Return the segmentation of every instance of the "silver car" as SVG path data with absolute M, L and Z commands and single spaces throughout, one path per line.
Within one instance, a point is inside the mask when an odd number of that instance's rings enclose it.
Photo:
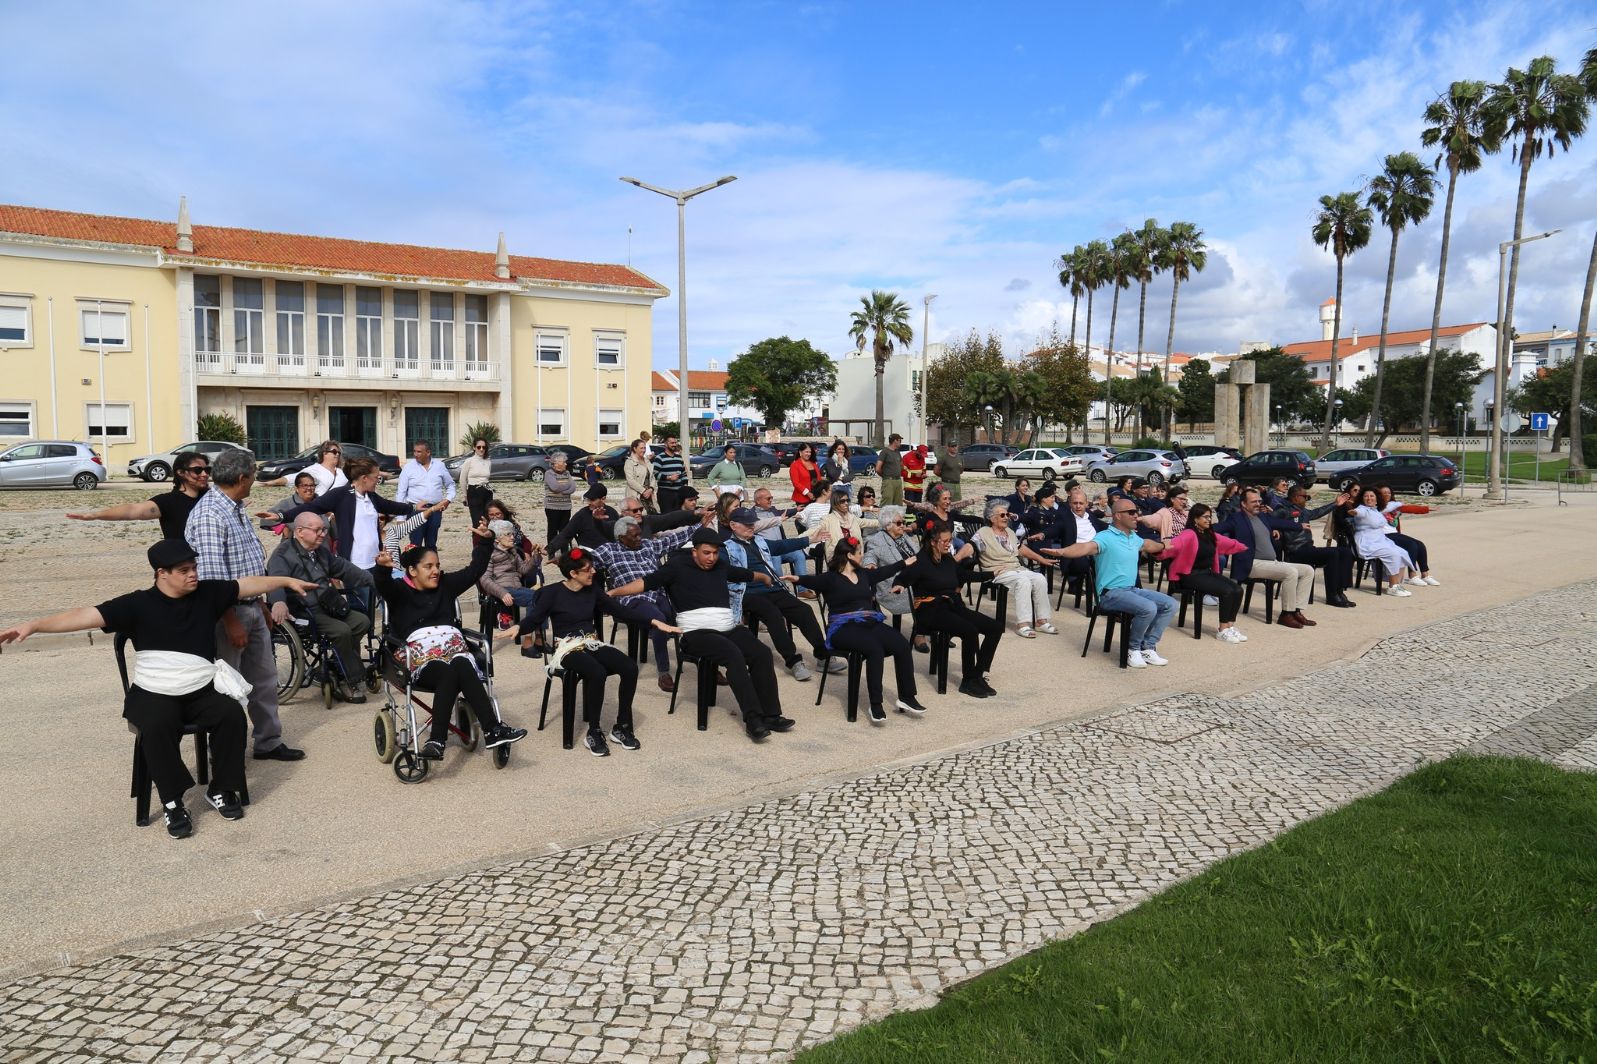
M 1316 476 L 1323 482 L 1329 485 L 1340 479 L 1340 475 L 1356 469 L 1361 469 L 1368 464 L 1391 454 L 1389 450 L 1374 448 L 1339 448 L 1315 459 Z
M 220 452 L 231 449 L 246 450 L 238 445 L 224 441 L 194 441 L 177 446 L 165 452 L 135 458 L 129 462 L 127 472 L 130 477 L 138 477 L 151 482 L 163 482 L 170 479 L 176 455 L 185 452 L 198 451 L 213 463 Z
M 1090 462 L 1088 469 L 1088 478 L 1095 482 L 1104 482 L 1126 476 L 1140 477 L 1152 484 L 1174 483 L 1186 476 L 1184 464 L 1172 451 L 1160 450 L 1134 449 L 1120 452 L 1111 460 Z
M 88 445 L 73 441 L 31 441 L 11 447 L 0 454 L 0 488 L 34 488 L 58 486 L 71 486 L 80 490 L 94 490 L 106 479 L 107 472 L 101 458 Z
M 489 446 L 487 456 L 491 463 L 490 480 L 510 480 L 525 481 L 551 467 L 550 452 L 542 446 L 511 443 L 496 443 Z M 458 455 L 445 460 L 445 468 L 452 474 L 456 474 L 468 455 Z

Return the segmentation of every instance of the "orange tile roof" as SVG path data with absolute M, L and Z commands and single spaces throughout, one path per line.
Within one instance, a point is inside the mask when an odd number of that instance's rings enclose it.
M 724 371 L 690 370 L 688 372 L 688 383 L 690 390 L 725 391 L 730 374 Z M 657 371 L 652 374 L 652 389 L 658 391 L 676 391 L 675 385 L 667 378 Z
M 1331 340 L 1316 340 L 1285 345 L 1282 350 L 1286 354 L 1294 356 L 1305 362 L 1330 362 Z M 1337 357 L 1341 359 L 1363 351 L 1375 349 L 1379 346 L 1380 334 L 1376 332 L 1371 334 L 1361 334 L 1356 341 L 1350 336 L 1341 337 L 1337 345 Z M 1429 341 L 1430 329 L 1420 329 L 1388 332 L 1387 338 L 1388 346 L 1411 344 Z M 1443 327 L 1438 332 L 1438 337 L 1451 337 L 1460 335 L 1491 324 L 1487 321 Z
M 220 260 L 264 266 L 496 283 L 494 253 L 198 225 L 193 226 L 194 253 L 177 252 L 176 223 L 70 212 L 0 204 L 0 233 L 157 248 L 174 260 Z M 643 288 L 666 294 L 666 289 L 642 273 L 625 266 L 510 255 L 511 279 L 613 287 Z

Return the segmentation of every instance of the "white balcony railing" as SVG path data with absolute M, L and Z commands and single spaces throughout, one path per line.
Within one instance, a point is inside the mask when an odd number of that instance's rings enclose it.
M 195 352 L 196 371 L 202 375 L 244 375 L 267 380 L 274 378 L 378 381 L 383 380 L 493 382 L 500 379 L 498 362 L 468 361 L 398 360 L 385 356 L 382 360 L 278 354 L 253 354 L 226 352 Z

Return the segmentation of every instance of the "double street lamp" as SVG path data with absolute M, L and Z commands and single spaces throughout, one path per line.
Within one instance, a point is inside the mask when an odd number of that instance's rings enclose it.
M 1494 412 L 1506 410 L 1506 381 L 1509 353 L 1512 349 L 1512 339 L 1507 336 L 1505 278 L 1506 261 L 1510 249 L 1519 245 L 1547 238 L 1560 233 L 1560 228 L 1549 231 L 1499 244 L 1499 277 L 1496 331 L 1496 351 L 1492 399 L 1488 404 L 1491 420 L 1488 468 L 1488 487 L 1484 497 L 1489 500 L 1500 501 L 1505 498 L 1503 478 L 1499 471 L 1503 445 L 1502 419 Z

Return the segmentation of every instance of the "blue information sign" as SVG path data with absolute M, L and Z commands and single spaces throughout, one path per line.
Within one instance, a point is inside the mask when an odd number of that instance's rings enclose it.
M 1545 412 L 1533 412 L 1530 416 L 1530 426 L 1533 432 L 1544 432 L 1550 430 L 1550 415 Z

